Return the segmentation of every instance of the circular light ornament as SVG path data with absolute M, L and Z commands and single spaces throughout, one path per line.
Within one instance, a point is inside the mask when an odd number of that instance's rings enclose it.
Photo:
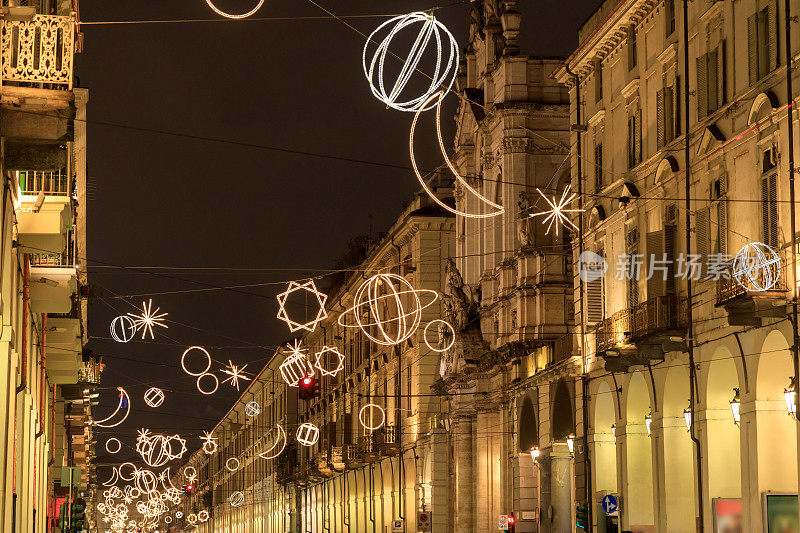
M 183 517 L 183 515 L 182 511 L 177 511 L 175 514 L 176 518 L 179 519 Z
M 210 370 L 212 362 L 209 352 L 205 348 L 198 346 L 193 346 L 186 349 L 182 355 L 181 360 L 181 365 L 183 369 L 188 375 L 198 377 L 202 376 Z M 185 364 L 185 360 L 188 354 L 195 350 L 200 351 L 206 358 L 208 363 L 205 369 L 199 372 L 193 372 L 187 369 Z
M 208 511 L 204 509 L 199 512 L 197 516 L 199 521 L 201 522 L 205 522 L 209 519 L 209 515 Z
M 190 481 L 192 481 L 197 478 L 197 474 L 196 469 L 192 466 L 188 466 L 184 468 L 183 473 L 186 478 Z
M 133 463 L 129 462 L 125 462 L 117 467 L 118 474 L 120 479 L 126 481 L 133 481 L 137 477 L 138 469 Z M 125 477 L 123 474 L 123 467 L 130 466 L 132 472 L 130 477 Z
M 106 451 L 111 454 L 117 454 L 121 449 L 121 442 L 116 438 L 112 437 L 107 440 L 105 444 Z M 115 444 L 117 448 L 113 450 L 109 447 Z
M 187 521 L 191 524 L 195 524 L 197 521 L 197 516 L 193 513 L 192 513 L 187 516 Z
M 313 446 L 319 440 L 319 428 L 315 425 L 311 423 L 304 423 L 299 426 L 296 435 L 296 439 L 301 445 L 308 446 Z
M 211 0 L 206 0 L 207 4 L 213 11 L 219 15 L 230 19 L 234 19 L 238 20 L 246 18 L 254 14 L 260 9 L 264 2 L 264 0 L 260 0 L 254 8 L 248 12 L 241 14 L 233 14 L 225 12 L 221 10 L 214 5 Z
M 197 378 L 197 387 L 200 392 L 205 395 L 210 395 L 215 393 L 218 389 L 219 385 L 219 381 L 215 374 L 208 373 L 204 373 Z M 214 388 L 210 390 L 206 390 L 201 387 L 201 381 L 204 377 L 208 377 L 212 378 L 215 382 Z
M 744 288 L 749 291 L 761 292 L 771 289 L 779 280 L 781 268 L 781 260 L 778 254 L 766 244 L 759 242 L 751 242 L 742 247 L 735 256 L 732 269 L 732 274 L 735 280 Z
M 253 417 L 257 416 L 261 411 L 260 405 L 254 401 L 250 401 L 245 406 L 245 412 L 246 416 Z
M 234 457 L 231 457 L 226 461 L 225 466 L 229 471 L 233 472 L 239 469 L 240 467 L 240 463 L 238 459 Z
M 240 491 L 235 491 L 230 495 L 229 500 L 230 505 L 234 507 L 240 507 L 244 502 L 244 494 Z
M 217 451 L 218 447 L 217 438 L 213 437 L 213 433 L 205 432 L 204 430 L 204 436 L 200 437 L 203 442 L 202 448 L 205 454 L 211 455 Z
M 453 327 L 446 320 L 437 319 L 428 323 L 423 330 L 423 338 L 426 345 L 429 349 L 435 352 L 445 352 L 453 346 L 455 341 L 455 332 Z M 428 336 L 429 334 L 429 328 L 435 324 L 438 332 L 438 342 L 434 344 L 431 343 Z M 449 340 L 446 339 L 449 335 Z M 445 333 L 446 331 L 450 333 Z
M 164 520 L 167 525 L 173 521 L 171 516 L 166 516 Z
M 163 402 L 165 397 L 163 392 L 160 388 L 152 387 L 145 392 L 144 397 L 145 402 L 149 407 L 154 408 L 159 407 Z
M 455 79 L 459 58 L 457 42 L 449 30 L 432 15 L 424 12 L 415 12 L 392 18 L 382 24 L 368 36 L 362 55 L 362 65 L 373 95 L 388 106 L 397 110 L 411 112 L 423 111 L 433 108 L 451 88 Z M 384 65 L 387 55 L 393 55 L 392 61 L 401 55 L 388 51 L 392 41 L 402 30 L 421 23 L 421 27 L 405 59 L 400 58 L 403 64 L 393 83 L 384 83 L 385 70 Z M 411 97 L 403 95 L 407 85 L 418 68 L 423 55 L 435 55 L 435 65 L 432 75 L 424 77 L 431 82 L 422 95 Z M 371 43 L 377 43 L 377 47 L 374 51 L 371 60 L 367 59 Z M 443 89 L 434 102 L 429 97 L 441 88 Z M 388 30 L 384 38 L 379 37 Z
M 361 284 L 355 295 L 353 307 L 343 312 L 338 319 L 339 325 L 347 327 L 359 327 L 364 334 L 375 343 L 386 346 L 397 345 L 409 338 L 417 329 L 421 321 L 422 311 L 435 302 L 438 294 L 431 290 L 416 290 L 404 277 L 389 273 L 381 273 L 373 276 Z M 419 295 L 431 296 L 430 301 L 423 305 Z M 354 324 L 344 323 L 348 316 Z
M 364 428 L 370 431 L 376 430 L 383 426 L 386 420 L 385 410 L 377 404 L 370 403 L 363 406 L 359 412 L 359 421 Z
M 121 343 L 126 343 L 133 339 L 137 329 L 136 325 L 133 319 L 127 316 L 121 315 L 113 319 L 110 325 L 110 334 L 114 341 Z

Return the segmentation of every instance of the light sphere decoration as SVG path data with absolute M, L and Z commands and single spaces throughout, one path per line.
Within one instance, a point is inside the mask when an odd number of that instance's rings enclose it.
M 319 428 L 315 425 L 311 423 L 303 423 L 298 428 L 296 435 L 296 439 L 302 446 L 313 446 L 319 440 Z
M 343 312 L 338 319 L 339 325 L 347 327 L 358 327 L 371 340 L 377 344 L 388 346 L 399 344 L 412 336 L 420 324 L 423 310 L 435 302 L 438 294 L 431 290 L 416 290 L 404 277 L 389 273 L 381 273 L 373 276 L 361 284 L 355 295 L 353 307 Z M 421 295 L 431 297 L 424 305 L 420 298 Z M 351 324 L 344 322 L 351 316 Z
M 208 520 L 209 518 L 209 514 L 207 510 L 203 509 L 198 514 L 198 519 L 200 522 L 204 522 Z
M 302 329 L 312 333 L 315 330 L 317 323 L 328 317 L 325 306 L 328 297 L 317 289 L 313 279 L 303 283 L 299 283 L 295 281 L 289 282 L 288 288 L 283 292 L 277 295 L 279 310 L 276 317 L 288 324 L 291 333 Z M 298 291 L 306 291 L 308 295 L 312 296 L 318 306 L 314 318 L 309 321 L 301 322 L 294 320 L 289 314 L 286 309 L 287 300 L 291 294 Z
M 197 478 L 197 474 L 196 469 L 192 466 L 188 466 L 183 469 L 183 473 L 184 475 L 190 482 Z
M 117 454 L 121 449 L 121 442 L 116 438 L 113 437 L 106 440 L 105 447 L 107 452 L 111 454 Z M 115 450 L 114 448 L 113 452 L 109 445 L 115 446 Z
M 207 4 L 213 11 L 219 15 L 230 19 L 234 19 L 238 20 L 243 19 L 249 17 L 254 14 L 263 6 L 264 0 L 259 0 L 255 7 L 249 11 L 241 14 L 232 14 L 221 10 L 214 5 L 211 0 L 206 0 Z
M 307 349 L 300 348 L 300 342 L 296 340 L 294 346 L 287 344 L 290 352 L 278 368 L 284 380 L 289 386 L 296 387 L 301 379 L 305 377 L 314 375 L 314 368 L 306 358 Z
M 261 410 L 260 405 L 254 401 L 246 403 L 244 411 L 246 416 L 250 417 L 254 417 L 260 414 Z
M 240 467 L 240 463 L 238 459 L 234 457 L 230 457 L 232 458 L 227 459 L 225 465 L 226 469 L 232 472 L 237 471 Z
M 163 402 L 165 398 L 162 390 L 155 387 L 151 387 L 145 392 L 144 397 L 145 402 L 149 407 L 154 408 L 159 407 Z
M 457 43 L 451 32 L 431 14 L 422 12 L 412 13 L 391 18 L 376 28 L 368 37 L 362 53 L 362 67 L 373 95 L 389 107 L 401 111 L 411 112 L 424 111 L 437 104 L 428 98 L 442 88 L 440 100 L 453 85 L 457 73 L 459 57 Z M 392 41 L 400 32 L 416 25 L 421 25 L 409 52 L 392 53 L 389 49 Z M 416 96 L 404 96 L 404 91 L 415 73 L 429 83 L 423 94 Z M 389 61 L 394 61 L 399 57 L 403 63 L 394 81 L 385 80 L 386 75 L 385 62 L 388 55 L 393 56 Z M 432 75 L 427 75 L 419 71 L 423 56 L 435 62 Z M 371 51 L 373 43 L 378 47 Z M 371 60 L 366 59 L 372 53 Z
M 326 376 L 335 377 L 344 368 L 345 356 L 335 347 L 323 346 L 321 350 L 315 354 L 315 366 L 319 371 L 321 375 Z
M 113 319 L 110 325 L 110 333 L 113 340 L 120 343 L 126 343 L 133 339 L 137 329 L 133 319 L 125 315 L 121 315 Z
M 762 292 L 770 289 L 779 281 L 781 269 L 781 260 L 779 255 L 766 244 L 759 242 L 752 242 L 743 246 L 737 253 L 734 259 L 732 269 L 732 276 L 742 287 L 749 291 Z
M 176 518 L 179 519 L 183 517 L 183 515 L 182 511 L 177 511 L 175 514 Z
M 367 403 L 359 410 L 359 421 L 363 427 L 369 431 L 374 431 L 383 426 L 386 420 L 386 415 L 384 409 L 379 405 L 372 403 Z
M 173 435 L 169 436 L 160 434 L 151 434 L 147 429 L 141 429 L 137 438 L 136 450 L 142 457 L 145 463 L 152 468 L 156 468 L 164 465 L 169 461 L 181 458 L 186 451 L 185 440 L 178 435 Z
M 244 494 L 240 491 L 235 491 L 230 495 L 229 500 L 230 505 L 234 507 L 240 507 L 244 502 Z
M 446 321 L 439 318 L 428 323 L 423 330 L 423 338 L 426 345 L 429 349 L 435 352 L 446 352 L 455 344 L 455 329 Z M 429 338 L 429 329 L 432 325 L 436 326 L 438 333 L 438 340 L 436 343 L 432 343 Z

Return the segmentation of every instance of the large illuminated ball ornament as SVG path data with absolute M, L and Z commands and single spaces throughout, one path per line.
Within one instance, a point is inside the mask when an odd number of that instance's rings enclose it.
M 457 42 L 449 30 L 432 15 L 424 12 L 415 12 L 389 19 L 369 35 L 362 54 L 362 64 L 364 72 L 374 96 L 393 109 L 410 112 L 422 111 L 433 108 L 452 86 L 457 72 L 459 56 Z M 405 28 L 418 28 L 418 32 L 409 51 L 402 50 L 398 45 L 396 53 L 389 50 L 392 40 Z M 423 94 L 414 96 L 403 93 L 412 78 L 423 80 L 428 85 Z M 391 56 L 389 66 L 392 70 L 398 64 L 402 63 L 393 81 L 386 79 L 385 63 L 387 55 Z M 435 101 L 430 101 L 429 97 L 441 88 L 445 89 Z M 424 56 L 427 63 L 419 65 Z
M 422 315 L 422 310 L 434 303 L 438 294 L 431 290 L 417 290 L 403 277 L 395 274 L 383 273 L 372 277 L 363 283 L 356 293 L 353 307 L 341 314 L 338 319 L 339 325 L 350 327 L 359 327 L 366 336 L 375 343 L 386 346 L 397 345 L 409 338 L 418 329 Z M 419 296 L 427 296 L 429 301 L 423 304 Z
M 156 387 L 152 387 L 145 392 L 144 397 L 145 403 L 150 407 L 154 408 L 159 407 L 163 403 L 164 399 L 164 394 L 162 390 Z
M 134 336 L 137 329 L 133 319 L 127 316 L 118 316 L 113 319 L 110 325 L 110 332 L 111 336 L 116 342 L 125 343 L 129 342 Z
M 229 502 L 231 506 L 236 507 L 241 506 L 244 502 L 244 494 L 240 491 L 235 491 L 230 495 Z
M 781 259 L 773 249 L 761 242 L 751 242 L 742 247 L 735 256 L 732 269 L 732 274 L 735 280 L 748 291 L 766 291 L 773 287 L 779 280 L 781 268 Z
M 296 439 L 302 446 L 313 446 L 319 440 L 319 428 L 315 425 L 311 423 L 303 423 L 298 428 L 296 435 Z
M 246 416 L 250 417 L 254 417 L 258 415 L 261 411 L 260 405 L 254 401 L 250 401 L 245 406 L 245 412 Z

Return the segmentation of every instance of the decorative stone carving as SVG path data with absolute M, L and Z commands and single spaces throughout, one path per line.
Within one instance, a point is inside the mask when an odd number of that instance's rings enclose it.
M 530 211 L 532 204 L 527 194 L 524 191 L 520 193 L 520 198 L 518 202 L 517 235 L 521 246 L 530 246 L 534 244 L 535 240 L 535 229 L 534 222 L 530 216 Z
M 456 332 L 463 331 L 468 323 L 469 317 L 475 313 L 478 304 L 471 288 L 465 284 L 461 275 L 454 261 L 450 258 L 448 258 L 445 265 L 446 285 L 442 300 L 444 308 L 444 315 L 447 321 L 452 325 Z

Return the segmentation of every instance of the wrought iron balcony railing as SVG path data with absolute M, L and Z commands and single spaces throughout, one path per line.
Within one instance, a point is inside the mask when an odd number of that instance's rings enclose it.
M 2 68 L 0 72 L 3 84 L 20 84 L 24 86 L 34 86 L 42 88 L 71 90 L 73 86 L 73 62 L 75 43 L 75 22 L 73 17 L 36 14 L 32 20 L 3 20 L 0 24 L 0 36 L 2 51 Z
M 759 294 L 754 291 L 749 291 L 731 276 L 727 278 L 721 277 L 717 280 L 716 289 L 717 287 L 716 304 L 722 304 L 743 295 L 750 295 Z M 786 276 L 786 268 L 781 268 L 778 277 L 777 282 L 769 289 L 759 292 L 768 297 L 779 297 L 788 290 L 788 286 Z M 782 261 L 783 265 L 787 263 Z
M 670 294 L 651 298 L 638 304 L 632 308 L 627 308 L 615 313 L 595 326 L 596 340 L 596 348 L 598 352 L 610 349 L 617 345 L 624 343 L 633 343 L 646 337 L 661 332 L 681 330 L 686 327 L 685 303 L 674 295 Z

